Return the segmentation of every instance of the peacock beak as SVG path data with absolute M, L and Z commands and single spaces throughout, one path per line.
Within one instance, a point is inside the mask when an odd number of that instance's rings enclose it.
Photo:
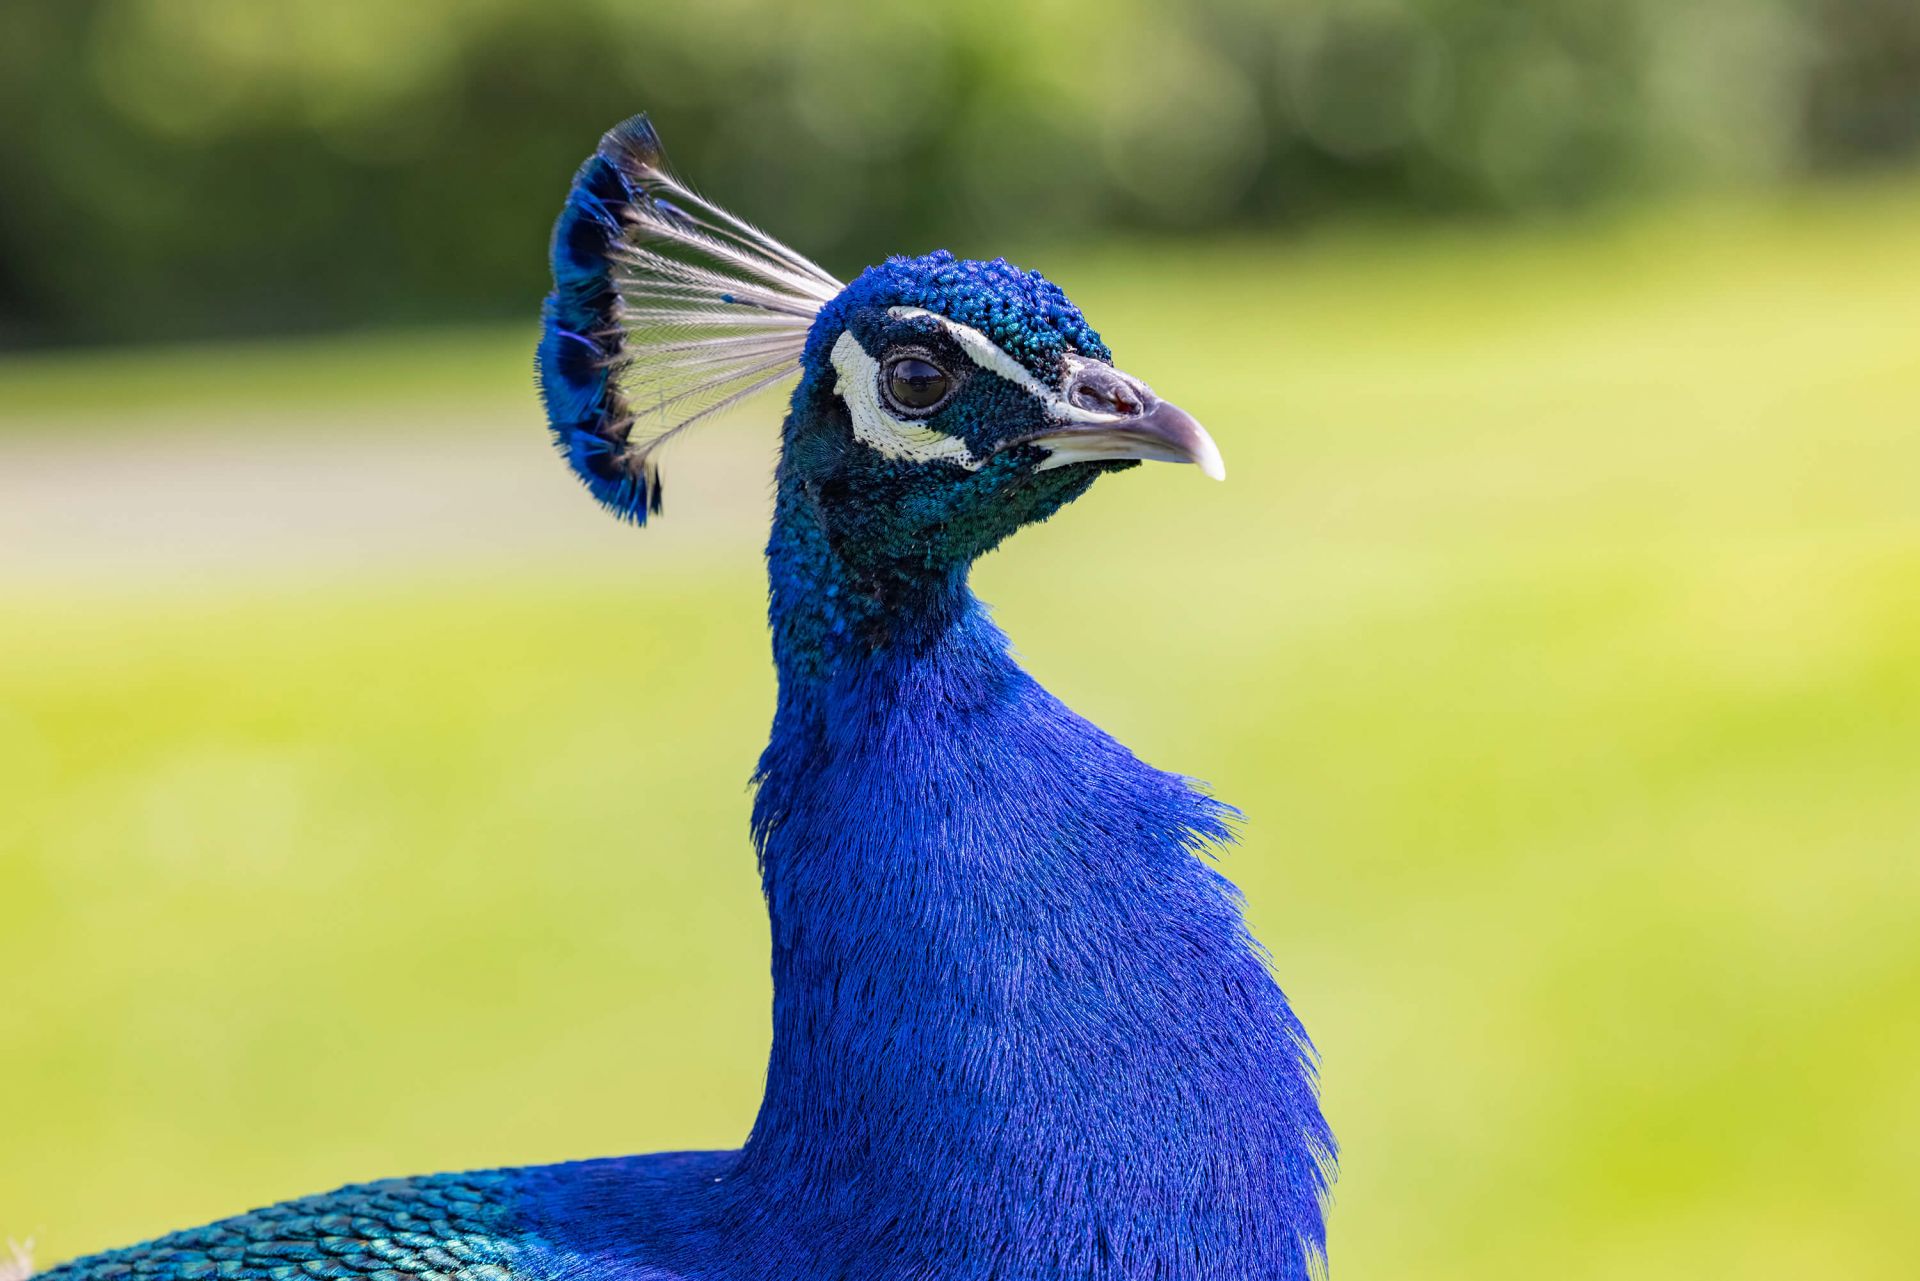
M 1225 480 L 1225 465 L 1217 445 L 1195 418 L 1179 407 L 1158 398 L 1146 385 L 1098 361 L 1078 361 L 1070 376 L 1059 406 L 1060 426 L 1029 436 L 1023 441 L 1047 450 L 1049 457 L 1035 470 L 1047 470 L 1077 462 L 1135 460 L 1193 463 L 1212 480 Z
M 1217 446 L 1197 420 L 1176 405 L 1162 401 L 1132 418 L 1116 422 L 1073 423 L 1028 440 L 1049 451 L 1049 456 L 1036 470 L 1047 470 L 1077 462 L 1112 460 L 1146 460 L 1196 464 L 1203 474 L 1215 480 L 1225 480 L 1225 464 Z

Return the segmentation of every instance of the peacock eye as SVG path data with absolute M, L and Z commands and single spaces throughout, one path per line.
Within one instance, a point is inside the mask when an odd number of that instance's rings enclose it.
M 888 399 L 895 408 L 912 415 L 924 415 L 945 402 L 951 392 L 952 378 L 938 366 L 921 356 L 903 356 L 892 361 L 886 368 L 883 383 Z

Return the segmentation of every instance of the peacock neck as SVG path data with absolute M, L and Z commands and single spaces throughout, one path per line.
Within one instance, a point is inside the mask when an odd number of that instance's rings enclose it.
M 897 1276 L 904 1260 L 942 1276 L 971 1276 L 969 1260 L 998 1259 L 993 1275 L 1305 1277 L 1321 1243 L 1320 1205 L 1330 1141 L 1315 1101 L 1304 1036 L 1243 925 L 1238 895 L 1197 853 L 1225 836 L 1227 811 L 1181 778 L 1152 769 L 1050 696 L 1019 667 L 959 571 L 888 582 L 839 555 L 804 509 L 781 503 L 769 552 L 772 625 L 781 693 L 753 815 L 772 935 L 773 1039 L 765 1100 L 734 1179 L 792 1208 L 777 1230 L 799 1240 L 848 1242 L 843 1275 Z

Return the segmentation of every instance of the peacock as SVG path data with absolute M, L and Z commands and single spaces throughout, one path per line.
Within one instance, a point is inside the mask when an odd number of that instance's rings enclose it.
M 756 782 L 751 825 L 771 924 L 772 1038 L 764 1098 L 743 1146 L 380 1181 L 287 1203 L 51 1269 L 45 1281 L 1015 1281 L 1044 1278 L 1299 1281 L 1321 1273 L 1334 1143 L 1318 1102 L 1313 1050 L 1208 851 L 1230 838 L 1236 813 L 1188 779 L 1149 767 L 1023 672 L 969 584 L 970 565 L 1022 526 L 1047 519 L 1105 475 L 1159 459 L 1224 477 L 1220 452 L 1195 419 L 1116 367 L 1102 339 L 1060 289 L 1037 273 L 942 252 L 889 258 L 847 283 L 695 192 L 668 169 L 657 133 L 643 115 L 611 129 L 579 171 L 554 231 L 537 375 L 558 451 L 599 502 L 637 526 L 662 513 L 661 447 L 694 425 L 797 376 L 782 432 L 766 561 L 777 699 Z

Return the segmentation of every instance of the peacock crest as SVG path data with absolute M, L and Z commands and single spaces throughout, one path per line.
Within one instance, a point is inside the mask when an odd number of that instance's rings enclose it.
M 557 445 L 598 498 L 620 515 L 639 524 L 661 508 L 660 450 L 688 428 L 799 374 L 810 328 L 820 310 L 842 292 L 843 284 L 815 262 L 703 197 L 670 172 L 657 132 L 644 115 L 611 129 L 579 173 L 554 235 L 555 290 L 547 301 L 548 329 L 540 354 L 541 383 Z

